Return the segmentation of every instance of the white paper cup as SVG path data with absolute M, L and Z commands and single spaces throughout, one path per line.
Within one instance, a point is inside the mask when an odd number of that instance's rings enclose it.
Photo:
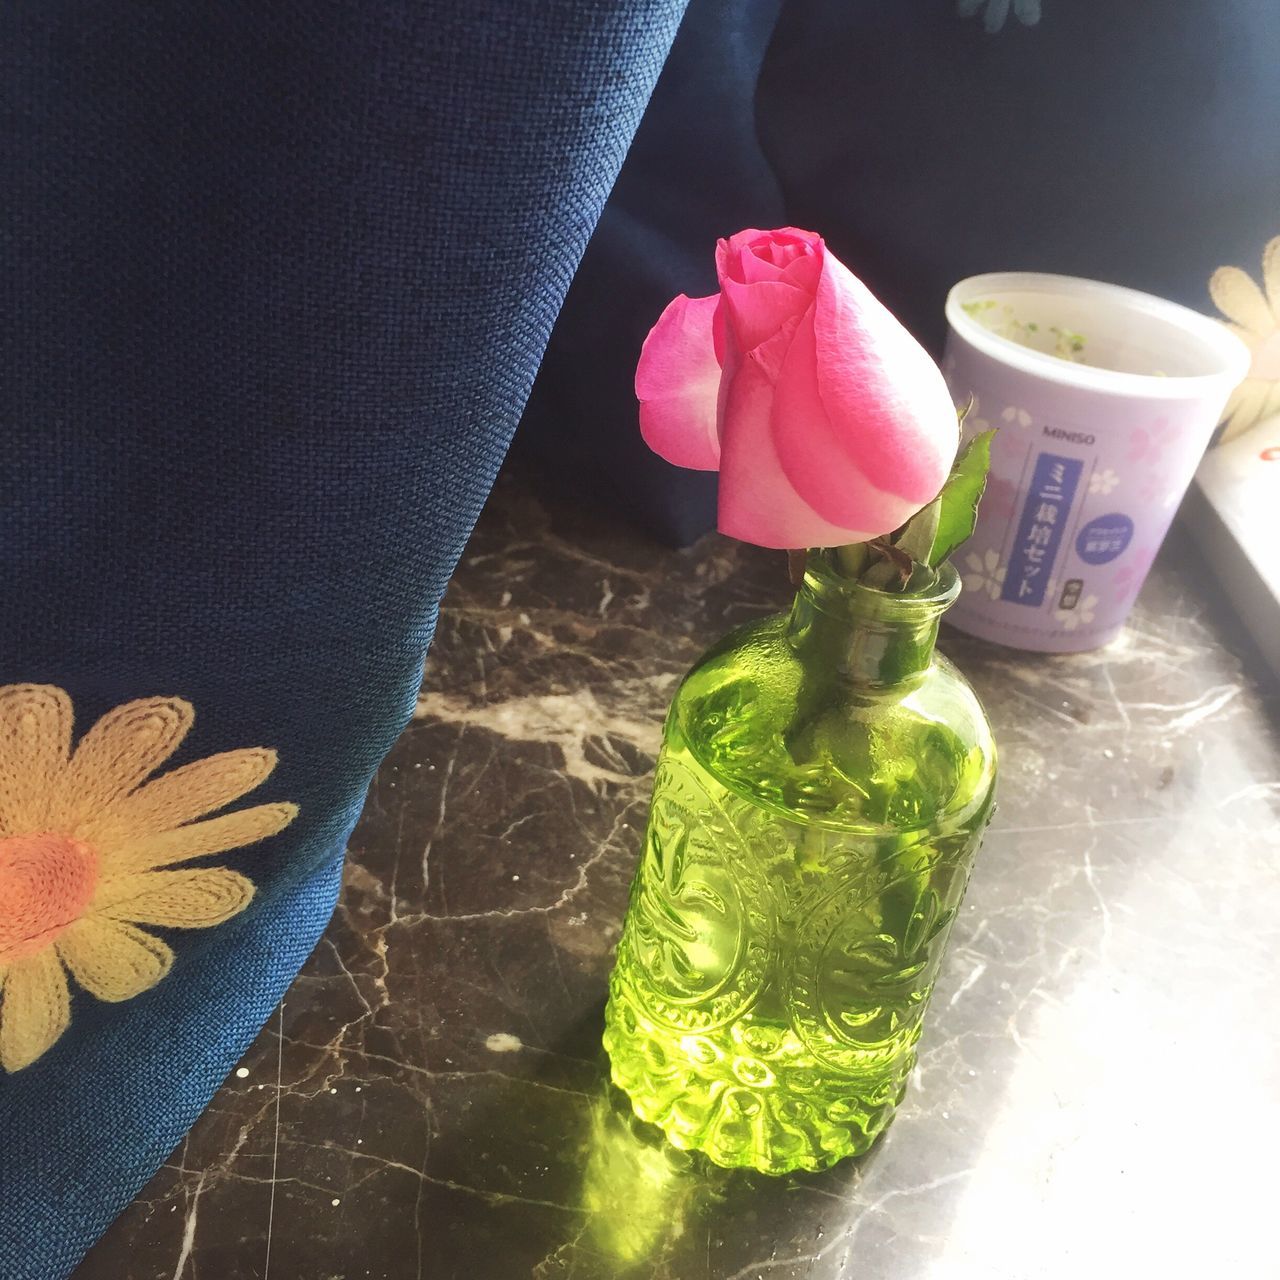
M 1071 277 L 1034 273 L 999 273 L 968 278 L 951 289 L 946 306 L 949 331 L 943 367 L 956 402 L 975 401 L 965 425 L 966 437 L 996 426 L 991 473 L 975 532 L 956 556 L 965 589 L 947 619 L 963 631 L 1018 648 L 1067 653 L 1099 647 L 1118 635 L 1233 387 L 1246 375 L 1249 350 L 1221 324 L 1183 306 L 1127 288 Z

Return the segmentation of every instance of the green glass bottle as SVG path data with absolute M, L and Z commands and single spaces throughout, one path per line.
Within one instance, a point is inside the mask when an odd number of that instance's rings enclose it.
M 658 1124 L 678 1147 L 701 1149 L 717 1163 L 774 1173 L 817 1169 L 870 1148 L 904 1096 L 928 1000 L 993 802 L 997 760 L 989 723 L 970 685 L 935 648 L 939 620 L 960 589 L 949 563 L 922 595 L 884 592 L 842 576 L 833 551 L 810 551 L 792 610 L 738 628 L 705 655 L 682 682 L 667 718 L 645 844 L 611 980 L 604 1038 L 614 1076 L 642 1119 Z

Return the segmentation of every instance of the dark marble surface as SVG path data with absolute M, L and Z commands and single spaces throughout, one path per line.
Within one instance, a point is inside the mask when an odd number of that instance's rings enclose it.
M 667 1149 L 628 1119 L 606 1090 L 598 1045 L 606 979 L 637 851 L 662 715 L 678 677 L 708 642 L 744 619 L 782 607 L 789 595 L 782 559 L 712 537 L 690 552 L 667 552 L 599 520 L 541 506 L 518 481 L 502 480 L 448 597 L 416 718 L 380 771 L 351 848 L 344 895 L 329 930 L 278 1012 L 184 1143 L 78 1270 L 78 1280 L 352 1280 L 652 1277 L 656 1280 L 888 1280 L 1271 1274 L 1280 1119 L 1280 701 L 1189 546 L 1177 535 L 1165 549 L 1125 638 L 1106 652 L 1063 658 L 1015 655 L 948 633 L 943 642 L 986 700 L 1003 750 L 1001 797 L 933 1003 L 913 1090 L 887 1138 L 867 1157 L 824 1174 L 776 1180 L 722 1173 Z

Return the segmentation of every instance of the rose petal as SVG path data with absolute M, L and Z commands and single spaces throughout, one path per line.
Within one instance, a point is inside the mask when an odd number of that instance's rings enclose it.
M 676 299 L 649 337 L 636 375 L 643 433 L 653 449 L 678 465 L 721 469 L 720 530 L 767 547 L 792 547 L 864 540 L 897 527 L 941 488 L 957 447 L 955 415 L 943 377 L 923 350 L 860 282 L 827 253 L 821 237 L 793 228 L 770 231 L 749 229 L 717 244 L 719 299 Z M 711 387 L 718 389 L 719 413 L 712 413 Z M 708 349 L 714 341 L 718 365 L 712 367 Z
M 805 246 L 803 251 L 788 264 L 783 272 L 783 279 L 797 287 L 810 292 L 815 291 L 821 272 L 825 251 L 820 247 L 816 250 L 809 246 Z
M 741 276 L 741 283 L 749 285 L 764 281 L 781 281 L 785 264 L 775 261 L 772 255 L 764 256 L 754 252 L 748 251 L 741 254 L 738 260 L 738 269 L 734 277 Z M 740 282 L 735 278 L 734 283 Z
M 743 255 L 754 241 L 767 237 L 770 233 L 756 229 L 745 229 L 730 237 L 717 241 L 715 257 L 716 261 L 717 275 L 722 287 L 726 280 L 733 280 L 739 283 L 746 283 L 742 263 Z
M 779 463 L 770 426 L 774 382 L 757 361 L 748 358 L 733 372 L 726 396 L 719 490 L 718 528 L 726 535 L 761 546 L 780 549 L 841 545 L 873 536 L 866 531 L 838 527 L 823 519 L 794 489 Z
M 635 390 L 640 403 L 640 430 L 648 446 L 673 465 L 702 470 L 715 470 L 719 464 L 720 450 L 717 423 L 717 405 L 721 372 L 715 341 L 716 314 L 720 305 L 719 295 L 694 300 L 682 295 L 671 301 L 646 339 L 636 371 Z
M 783 266 L 792 254 L 797 255 L 822 250 L 823 244 L 821 237 L 806 231 L 788 227 L 771 230 L 745 229 L 732 236 L 717 242 L 716 251 L 717 274 L 720 280 L 731 279 L 739 283 L 747 283 L 747 257 L 763 257 Z
M 852 273 L 828 252 L 817 287 L 814 324 L 817 389 L 833 428 L 833 439 L 875 487 L 900 496 L 917 507 L 932 499 L 945 481 L 959 444 L 955 409 L 941 371 L 910 334 Z
M 788 321 L 794 321 L 810 305 L 819 274 L 824 250 L 820 237 L 788 227 L 774 231 L 746 230 L 717 243 L 716 258 L 718 276 L 730 326 L 740 350 L 748 351 L 771 339 Z
M 782 280 L 763 280 L 747 285 L 727 278 L 723 283 L 722 293 L 729 329 L 739 350 L 745 353 L 767 342 L 789 323 L 794 324 L 802 314 L 812 306 L 812 293 Z
M 771 432 L 779 463 L 794 490 L 821 518 L 839 527 L 863 530 L 857 541 L 892 531 L 910 517 L 921 506 L 874 486 L 847 447 L 839 429 L 852 424 L 833 424 L 818 390 L 818 364 L 812 311 L 801 320 L 777 375 L 771 414 Z

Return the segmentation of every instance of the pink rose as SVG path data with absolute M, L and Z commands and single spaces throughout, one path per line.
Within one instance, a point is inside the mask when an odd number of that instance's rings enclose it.
M 789 228 L 772 231 L 745 230 L 716 246 L 720 293 L 704 299 L 674 298 L 646 339 L 635 377 L 642 435 L 653 450 L 675 465 L 719 472 L 718 528 L 727 535 L 766 547 L 834 546 L 866 540 L 897 528 L 937 494 L 948 474 L 958 446 L 956 413 L 942 374 L 921 346 L 814 234 Z

